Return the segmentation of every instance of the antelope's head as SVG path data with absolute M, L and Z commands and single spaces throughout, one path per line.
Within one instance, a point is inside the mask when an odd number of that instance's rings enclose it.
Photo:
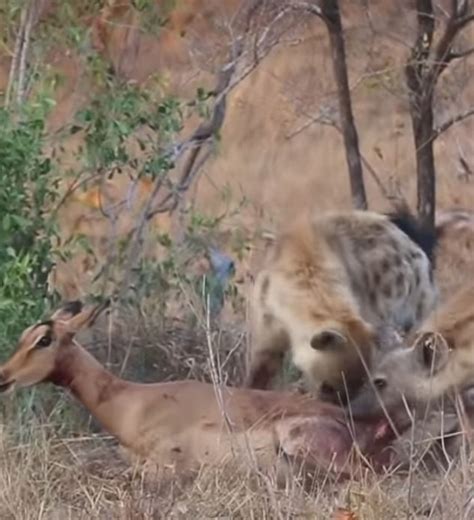
M 93 324 L 100 313 L 109 306 L 109 301 L 96 305 L 84 307 L 80 301 L 72 301 L 65 304 L 54 313 L 48 320 L 42 321 L 28 328 L 22 333 L 16 349 L 11 356 L 0 368 L 0 392 L 11 390 L 16 386 L 21 387 L 31 386 L 50 379 L 56 367 L 57 361 L 65 349 L 71 348 L 75 334 L 80 330 Z

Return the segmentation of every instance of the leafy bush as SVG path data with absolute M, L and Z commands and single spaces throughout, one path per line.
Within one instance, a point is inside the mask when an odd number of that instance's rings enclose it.
M 46 212 L 55 198 L 57 189 L 51 162 L 43 153 L 44 135 L 44 126 L 47 104 L 43 102 L 30 105 L 19 113 L 0 107 L 0 177 L 1 181 L 0 204 L 0 353 L 16 341 L 18 334 L 40 316 L 44 307 L 47 288 L 47 277 L 53 263 L 52 238 L 55 233 L 55 225 Z

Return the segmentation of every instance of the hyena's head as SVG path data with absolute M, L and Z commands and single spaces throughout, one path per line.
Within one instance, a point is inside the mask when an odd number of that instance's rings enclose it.
M 423 332 L 418 335 L 411 347 L 399 347 L 385 354 L 373 369 L 370 376 L 354 398 L 350 400 L 349 407 L 354 418 L 362 419 L 387 414 L 400 416 L 409 409 L 437 402 L 452 386 L 450 379 L 447 375 L 450 364 L 450 348 L 447 342 L 440 334 L 433 332 Z
M 309 359 L 301 360 L 299 365 L 312 381 L 317 381 L 319 386 L 319 395 L 323 400 L 337 402 L 346 402 L 348 397 L 358 390 L 367 378 L 367 371 L 370 367 L 373 353 L 376 343 L 376 331 L 368 324 L 359 320 L 350 320 L 343 323 L 339 322 L 324 322 L 313 335 L 310 342 L 311 350 L 306 352 Z

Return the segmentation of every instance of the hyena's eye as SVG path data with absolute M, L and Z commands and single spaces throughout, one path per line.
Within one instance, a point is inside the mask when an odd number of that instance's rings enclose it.
M 387 386 L 387 382 L 385 378 L 381 377 L 380 377 L 373 379 L 373 383 L 377 390 L 381 390 L 385 388 Z

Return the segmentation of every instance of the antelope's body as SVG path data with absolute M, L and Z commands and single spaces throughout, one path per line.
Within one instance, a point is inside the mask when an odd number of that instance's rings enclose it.
M 203 464 L 222 464 L 234 456 L 239 461 L 253 461 L 262 469 L 282 464 L 285 469 L 304 463 L 312 468 L 331 469 L 341 473 L 349 473 L 355 468 L 348 458 L 355 439 L 363 453 L 378 455 L 385 442 L 385 432 L 380 433 L 379 425 L 368 423 L 355 424 L 351 432 L 346 424 L 342 409 L 328 403 L 323 403 L 307 396 L 287 393 L 215 386 L 195 381 L 182 381 L 148 384 L 135 383 L 122 380 L 109 372 L 74 339 L 75 332 L 92 322 L 101 310 L 100 306 L 84 310 L 77 301 L 61 309 L 49 320 L 32 326 L 23 333 L 16 351 L 0 369 L 0 392 L 16 386 L 30 386 L 40 382 L 50 382 L 68 389 L 127 450 L 141 461 L 182 470 L 198 469 Z M 286 457 L 278 458 L 277 453 L 283 453 Z

